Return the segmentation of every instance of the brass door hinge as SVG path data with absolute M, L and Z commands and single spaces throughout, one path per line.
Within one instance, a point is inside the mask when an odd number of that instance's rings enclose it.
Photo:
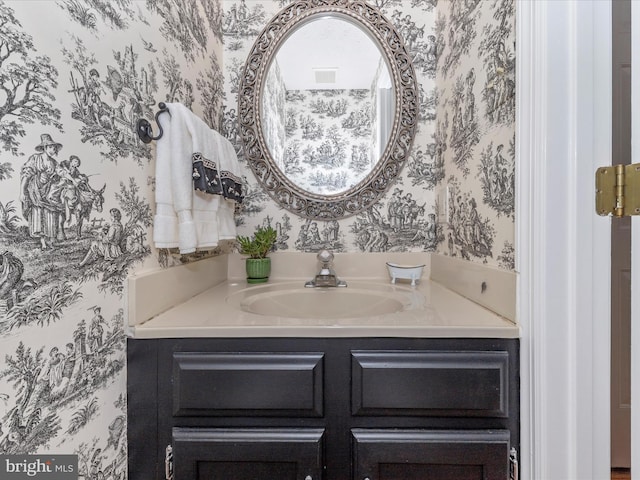
M 621 217 L 635 215 L 640 215 L 640 163 L 626 165 L 617 165 L 598 168 L 596 172 L 596 213 L 603 216 L 610 215 L 617 217 Z

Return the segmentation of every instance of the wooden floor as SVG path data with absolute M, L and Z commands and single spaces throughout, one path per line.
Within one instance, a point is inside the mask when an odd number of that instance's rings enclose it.
M 612 469 L 611 474 L 611 480 L 631 480 L 631 476 L 630 471 L 629 469 Z

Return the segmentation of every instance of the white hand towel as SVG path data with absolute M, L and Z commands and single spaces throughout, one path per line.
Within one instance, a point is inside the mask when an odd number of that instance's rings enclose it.
M 233 210 L 229 210 L 224 199 L 218 195 L 212 195 L 197 191 L 193 188 L 192 159 L 196 154 L 204 158 L 217 161 L 222 156 L 220 146 L 222 137 L 183 105 L 176 103 L 166 104 L 171 114 L 170 125 L 159 142 L 156 163 L 156 194 L 157 212 L 154 218 L 154 242 L 158 248 L 178 247 L 181 253 L 190 253 L 199 248 L 211 248 L 217 246 L 220 238 L 220 224 L 224 230 L 222 238 L 229 239 L 235 238 L 235 222 L 233 218 Z M 160 141 L 167 137 L 165 142 Z
M 157 141 L 156 160 L 156 183 L 155 187 L 156 213 L 154 217 L 153 228 L 153 238 L 156 248 L 174 248 L 178 247 L 178 220 L 173 205 L 173 193 L 171 170 L 172 153 L 171 148 L 172 122 L 171 109 L 166 113 L 162 115 L 157 120 L 162 124 L 163 134 Z

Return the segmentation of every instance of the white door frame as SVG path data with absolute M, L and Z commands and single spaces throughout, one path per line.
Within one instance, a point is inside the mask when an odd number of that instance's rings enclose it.
M 640 478 L 640 409 L 633 407 L 633 399 L 640 399 L 640 346 L 640 287 L 640 219 L 632 219 L 631 270 L 631 343 L 632 347 L 631 356 L 631 396 L 632 400 L 631 421 L 631 462 L 632 474 L 634 478 Z M 640 5 L 632 1 L 631 25 L 632 47 L 632 104 L 635 108 L 632 108 L 632 163 L 640 163 L 640 47 L 640 10 Z
M 521 451 L 522 479 L 608 479 L 610 474 L 610 219 L 594 215 L 594 174 L 596 167 L 611 163 L 611 0 L 537 0 L 516 2 L 517 72 L 516 241 L 518 285 L 518 318 L 522 327 L 521 348 Z

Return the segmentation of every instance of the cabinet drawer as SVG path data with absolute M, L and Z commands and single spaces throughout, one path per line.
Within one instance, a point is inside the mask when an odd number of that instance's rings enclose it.
M 509 413 L 508 402 L 509 383 L 508 356 L 507 351 L 352 351 L 352 414 L 357 415 L 394 415 L 507 418 Z
M 323 415 L 323 353 L 216 353 L 176 352 L 173 356 L 173 416 L 292 416 L 319 417 Z

